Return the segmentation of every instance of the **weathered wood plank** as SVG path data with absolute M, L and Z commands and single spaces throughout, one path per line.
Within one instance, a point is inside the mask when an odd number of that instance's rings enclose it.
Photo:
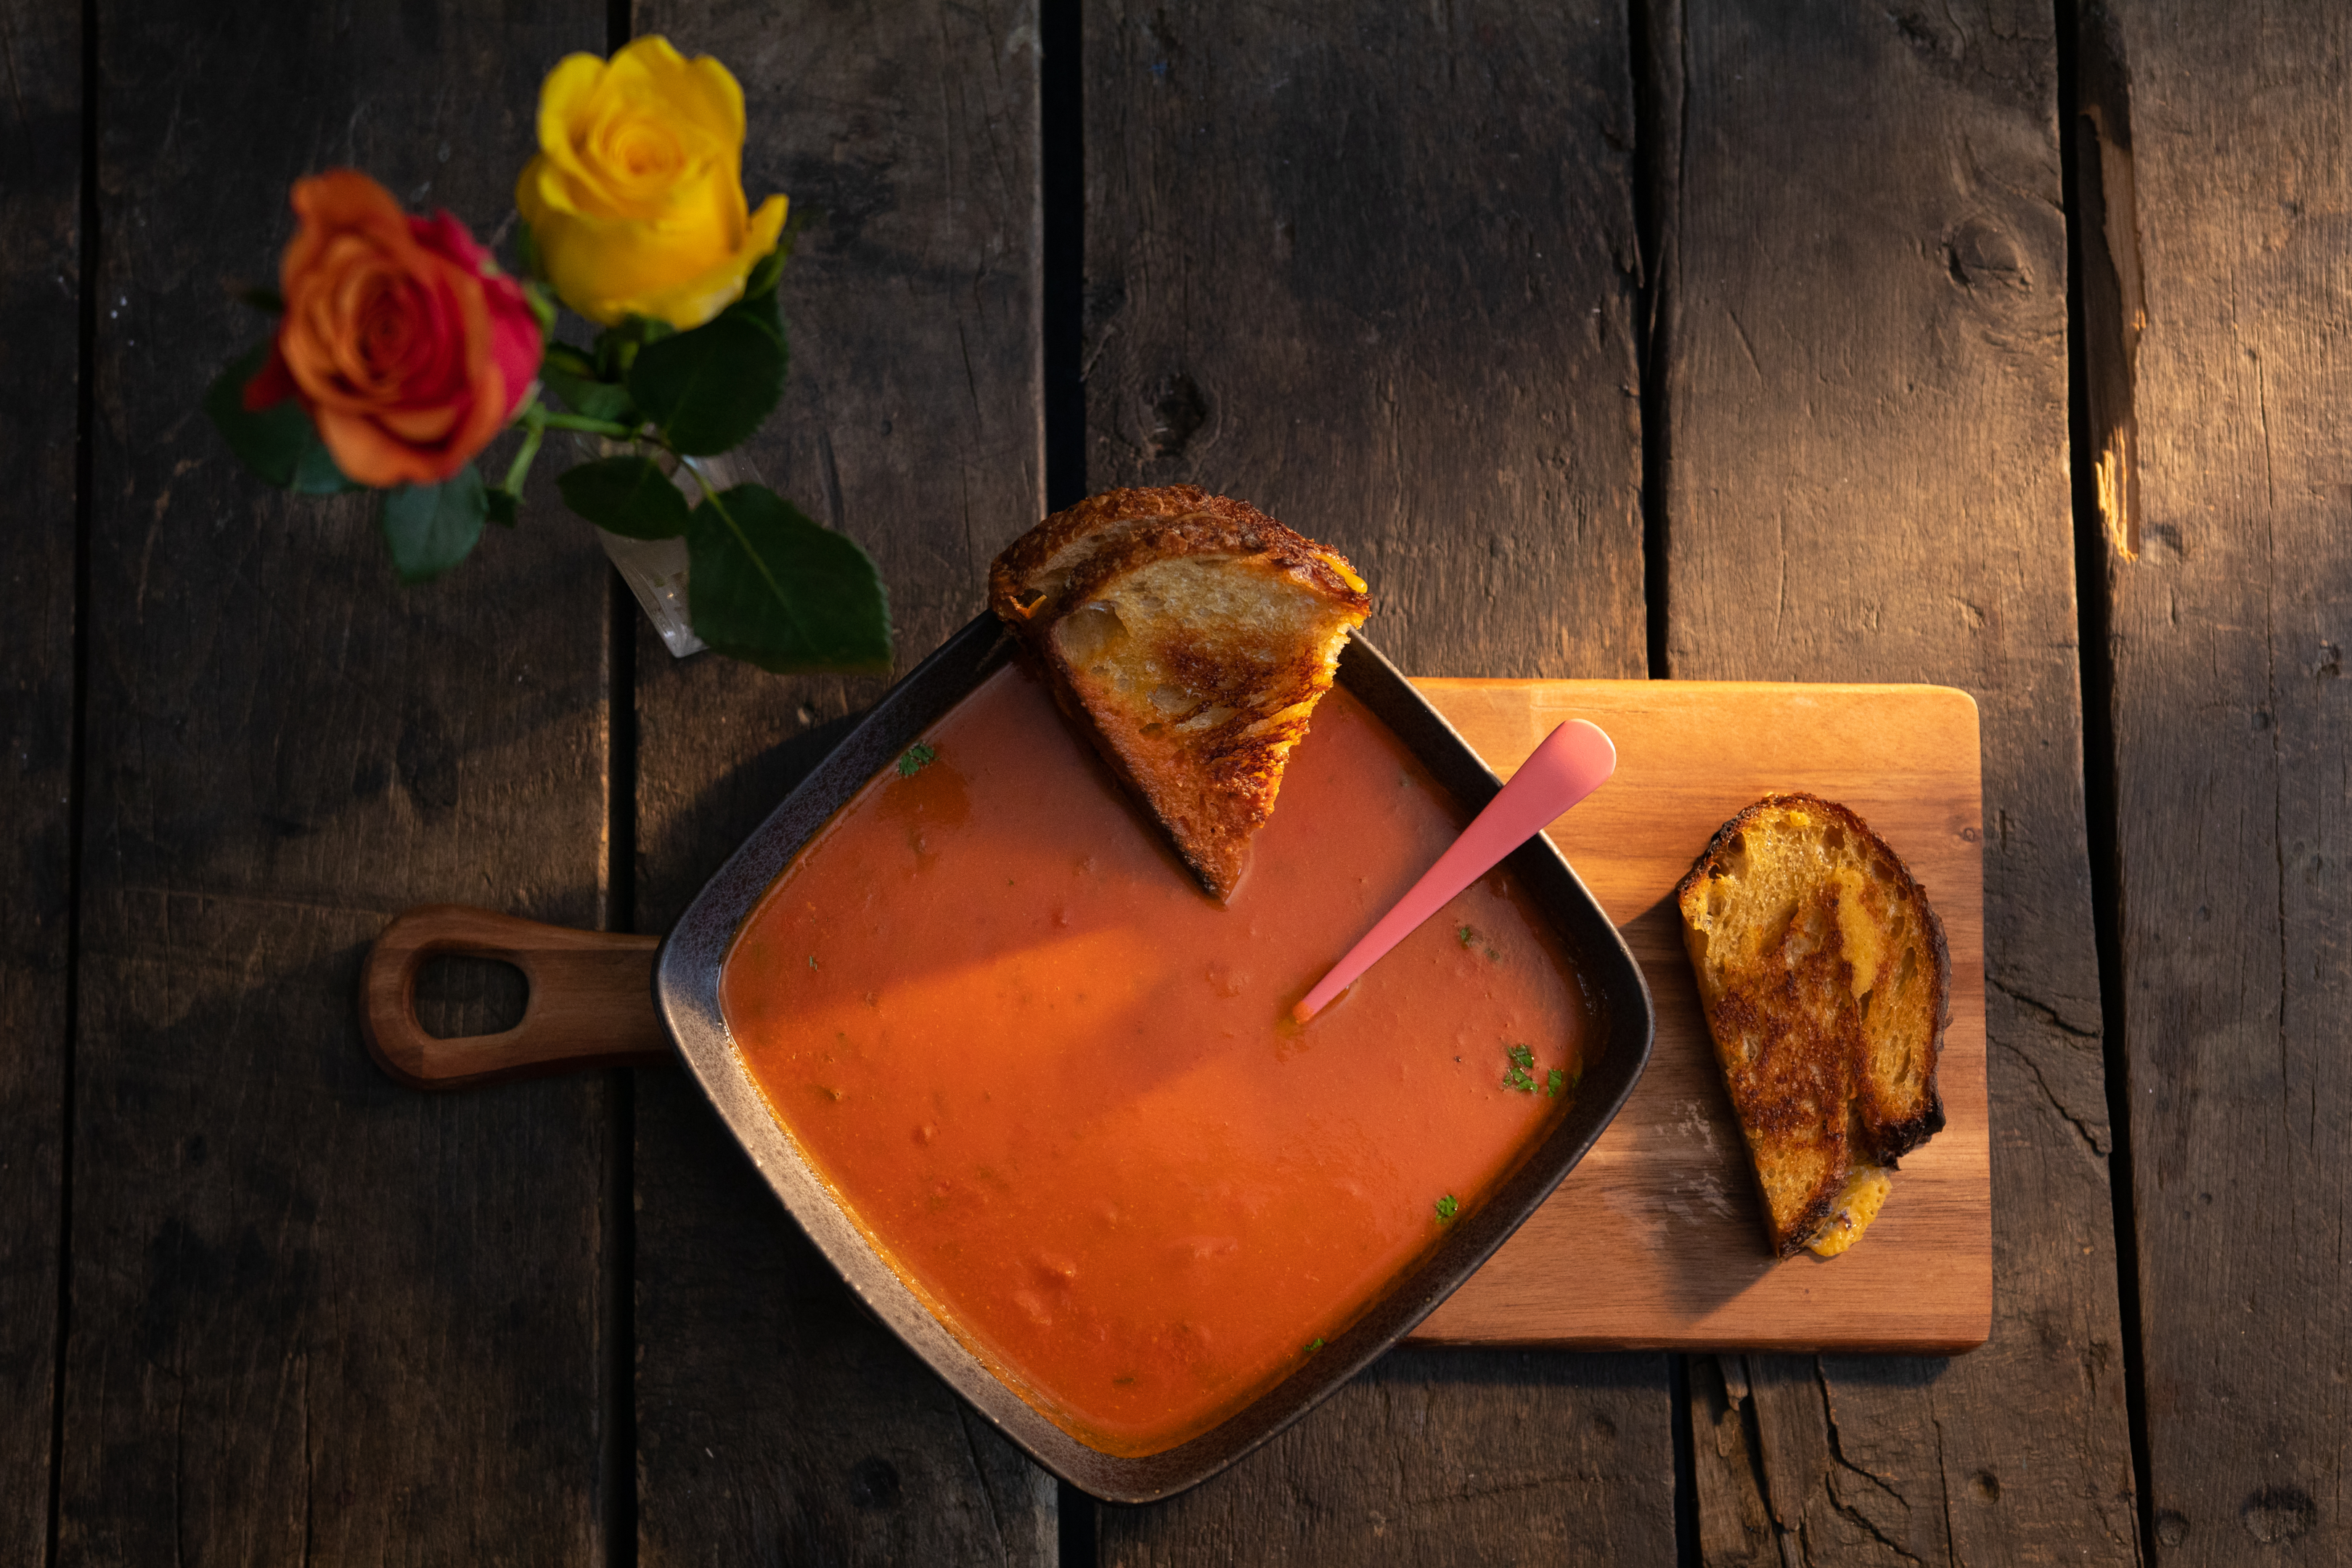
M 1391 1352 L 1306 1419 L 1226 1473 L 1167 1502 L 1144 1508 L 1098 1506 L 1099 1559 L 1106 1568 L 1176 1568 L 1200 1563 L 1450 1565 L 1549 1562 L 1664 1563 L 1674 1561 L 1671 1436 L 1661 1357 L 1452 1349 Z
M 8 323 L 9 371 L 0 381 L 0 471 L 12 475 L 16 495 L 0 587 L 11 612 L 0 620 L 0 660 L 7 694 L 0 708 L 0 819 L 10 825 L 0 847 L 0 1558 L 39 1563 L 47 1544 L 61 1242 L 67 1073 L 77 502 L 76 448 L 81 288 L 81 41 L 78 12 L 29 0 L 5 0 L 0 25 L 16 89 L 0 114 L 0 190 L 6 191 L 9 221 L 0 227 L 0 321 Z
M 1625 7 L 1584 0 L 1569 7 L 1354 5 L 1301 14 L 1236 4 L 1175 9 L 1137 3 L 1087 8 L 1086 89 L 1088 488 L 1189 481 L 1232 491 L 1348 554 L 1371 582 L 1377 608 L 1367 633 L 1413 675 L 1637 677 L 1644 673 L 1632 92 Z
M 1694 1377 L 1703 1552 L 1710 1562 L 1752 1562 L 1773 1546 L 1808 1561 L 2130 1562 L 2137 1534 L 2116 1304 L 2099 999 L 2085 845 L 2066 447 L 2065 254 L 2054 121 L 2055 52 L 2049 10 L 2020 0 L 1881 9 L 1687 0 L 1685 30 L 1653 52 L 1687 68 L 1668 225 L 1674 251 L 1667 315 L 1667 645 L 1673 676 L 1941 681 L 1970 689 L 1982 708 L 1996 1286 L 1990 1344 L 1955 1361 L 1750 1358 Z
M 598 1085 L 554 1081 L 435 1099 L 392 1085 L 363 1054 L 353 1005 L 361 953 L 389 914 L 415 900 L 465 899 L 578 925 L 602 914 L 608 574 L 587 532 L 558 518 L 550 494 L 441 584 L 401 590 L 359 501 L 287 500 L 245 476 L 196 410 L 211 371 L 266 328 L 223 296 L 223 279 L 273 278 L 291 177 L 338 163 L 367 168 L 412 205 L 446 205 L 488 232 L 509 209 L 541 72 L 564 50 L 602 39 L 603 6 L 561 3 L 488 22 L 463 4 L 300 14 L 263 3 L 185 10 L 105 3 L 99 10 L 100 242 L 87 714 L 88 763 L 60 1560 L 74 1563 L 369 1561 L 503 1563 L 598 1560 L 599 1173 L 606 1151 Z
M 2344 874 L 2352 709 L 2339 650 L 2352 641 L 2352 464 L 2343 453 L 2352 392 L 2346 261 L 2352 249 L 2351 16 L 2328 6 L 2206 7 L 2132 0 L 2090 12 L 2082 47 L 2085 107 L 2102 110 L 2107 248 L 2085 262 L 2137 282 L 2145 312 L 2135 363 L 2105 367 L 2137 427 L 2137 507 L 2107 542 L 2122 973 L 2153 1531 L 2163 1563 L 2334 1563 L 2352 1557 L 2352 1498 L 2343 1458 L 2351 1334 L 2339 1255 L 2352 1138 L 2352 1074 L 2344 1048 L 2352 977 Z
M 748 452 L 768 482 L 874 552 L 890 586 L 902 670 L 981 609 L 987 561 L 1043 508 L 1036 11 L 1031 0 L 851 11 L 791 3 L 745 6 L 667 0 L 637 8 L 636 26 L 725 60 L 745 85 L 751 129 L 746 176 L 755 196 L 783 190 L 807 222 L 782 288 L 794 358 L 784 413 Z M 643 1562 L 1051 1563 L 1055 1545 L 1055 1487 L 866 1317 L 784 1215 L 682 1074 L 643 1073 L 636 1100 L 639 1515 Z M 643 630 L 638 642 L 640 930 L 664 930 L 710 873 L 840 731 L 839 717 L 879 695 L 883 682 L 779 679 L 706 655 L 677 664 Z
M 1422 674 L 1639 676 L 1643 670 L 1633 96 L 1625 8 L 1599 3 L 1539 13 L 1497 5 L 1336 7 L 1309 16 L 1236 4 L 1183 9 L 1115 4 L 1086 11 L 1087 486 L 1189 481 L 1243 497 L 1350 555 L 1373 584 L 1372 638 L 1407 668 Z M 1456 1563 L 1604 1540 L 1627 1561 L 1664 1561 L 1674 1553 L 1668 1383 L 1664 1358 L 1397 1352 L 1274 1445 L 1199 1491 L 1154 1509 L 1098 1510 L 1104 1563 L 1234 1561 Z

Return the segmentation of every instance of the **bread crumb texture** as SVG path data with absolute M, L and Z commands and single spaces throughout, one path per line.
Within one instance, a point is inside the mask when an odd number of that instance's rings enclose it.
M 1858 1239 L 1889 1193 L 1888 1171 L 1945 1124 L 1934 1074 L 1948 1010 L 1949 961 L 1940 921 L 1901 859 L 1850 809 L 1809 795 L 1768 795 L 1722 826 L 1676 891 L 1685 940 L 1717 1056 L 1763 1195 L 1772 1247 L 1782 1258 L 1806 1247 L 1831 1258 Z
M 1150 812 L 1205 889 L 1229 899 L 1245 864 L 1249 841 L 1273 811 L 1286 758 L 1329 686 L 1345 640 L 1371 609 L 1365 584 L 1345 559 L 1243 502 L 1181 486 L 1108 491 L 1048 518 L 1006 550 L 991 570 L 991 605 L 1042 664 L 1066 712 L 1085 728 L 1114 771 Z

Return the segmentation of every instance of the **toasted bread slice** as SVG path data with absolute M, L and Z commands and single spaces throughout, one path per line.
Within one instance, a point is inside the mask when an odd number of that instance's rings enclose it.
M 997 557 L 991 573 L 991 605 L 1042 664 L 1066 712 L 1087 731 L 1116 773 L 1145 805 L 1203 887 L 1221 901 L 1232 896 L 1252 837 L 1273 810 L 1288 752 L 1304 734 L 1315 705 L 1328 688 L 1344 639 L 1370 612 L 1365 584 L 1345 560 L 1244 503 L 1185 486 L 1112 490 L 1049 517 Z
M 1887 1194 L 1886 1171 L 1945 1124 L 1934 1073 L 1948 1012 L 1949 961 L 1941 922 L 1899 858 L 1849 809 L 1809 795 L 1777 795 L 1753 804 L 1721 826 L 1676 890 L 1685 939 L 1717 1050 L 1765 1199 L 1772 1246 L 1784 1258 L 1807 1246 L 1829 1257 L 1857 1239 Z

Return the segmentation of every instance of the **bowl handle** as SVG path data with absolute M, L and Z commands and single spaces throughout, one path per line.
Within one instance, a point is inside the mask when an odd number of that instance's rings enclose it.
M 653 1006 L 651 979 L 658 937 L 584 931 L 545 924 L 469 906 L 440 904 L 414 907 L 396 917 L 375 941 L 363 965 L 359 1001 L 363 1037 L 371 1053 L 388 1075 L 415 1089 L 450 1089 L 592 1068 L 652 1066 L 676 1060 L 667 1034 Z M 510 962 L 522 972 L 530 987 L 524 1016 L 514 1027 L 495 1035 L 437 1038 L 423 1030 L 415 1005 L 415 981 L 427 960 L 450 953 Z

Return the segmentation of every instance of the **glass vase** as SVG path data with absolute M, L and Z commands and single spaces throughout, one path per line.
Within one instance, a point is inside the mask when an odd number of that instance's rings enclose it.
M 631 538 L 597 528 L 596 533 L 607 555 L 673 658 L 682 658 L 705 649 L 707 645 L 693 632 L 690 616 L 688 546 L 684 536 L 655 540 Z M 651 453 L 693 507 L 701 503 L 703 489 L 687 465 L 691 464 L 712 490 L 724 490 L 737 484 L 760 480 L 756 469 L 740 453 L 679 459 L 664 453 Z M 600 437 L 583 437 L 580 443 L 593 458 L 642 454 L 644 447 Z

